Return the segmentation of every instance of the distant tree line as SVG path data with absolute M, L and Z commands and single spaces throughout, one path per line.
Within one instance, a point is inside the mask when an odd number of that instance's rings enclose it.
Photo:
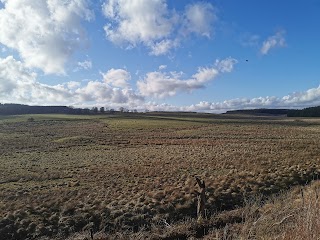
M 91 109 L 87 108 L 76 108 L 68 106 L 32 106 L 20 104 L 0 104 L 0 115 L 9 115 L 32 114 L 81 114 L 85 115 L 92 114 L 104 114 L 125 113 L 135 113 L 139 112 L 136 109 L 132 110 L 127 109 L 123 107 L 120 107 L 119 110 L 111 109 L 107 109 L 104 107 L 92 107 Z M 315 107 L 311 107 L 299 110 L 285 109 L 251 109 L 239 110 L 227 111 L 226 114 L 239 114 L 262 115 L 286 115 L 289 117 L 320 117 L 320 106 Z M 158 114 L 165 113 L 162 112 Z M 178 114 L 183 114 L 182 112 Z
M 287 114 L 288 117 L 320 117 L 320 106 L 315 106 L 317 107 L 312 107 L 306 108 L 299 110 L 289 110 Z
M 116 112 L 130 112 L 129 110 L 122 107 L 117 111 L 114 109 L 107 109 L 103 107 L 97 108 L 99 107 L 94 107 L 90 109 L 88 108 L 77 108 L 65 106 L 32 106 L 20 104 L 1 104 L 0 102 L 0 115 L 9 115 L 32 114 L 81 114 L 85 115 L 90 114 L 112 114 Z M 138 111 L 136 110 L 135 110 L 130 111 L 135 113 Z
M 237 110 L 227 111 L 226 114 L 241 114 L 258 115 L 287 115 L 289 111 L 288 109 L 244 109 L 242 110 Z
M 317 107 L 312 107 L 301 109 L 251 109 L 239 110 L 227 111 L 226 114 L 240 114 L 259 115 L 286 115 L 289 117 L 320 117 L 320 106 L 315 106 Z

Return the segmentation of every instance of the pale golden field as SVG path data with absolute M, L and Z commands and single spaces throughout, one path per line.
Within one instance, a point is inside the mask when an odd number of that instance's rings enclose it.
M 196 114 L 166 114 L 160 115 L 142 114 L 123 116 L 118 115 L 108 116 L 31 115 L 35 121 L 28 121 L 29 116 L 0 117 L 0 235 L 5 239 L 33 239 L 43 236 L 61 239 L 86 229 L 92 228 L 94 232 L 102 231 L 109 234 L 143 231 L 148 232 L 153 226 L 165 223 L 170 224 L 188 219 L 194 219 L 196 214 L 195 175 L 206 181 L 207 189 L 207 213 L 208 219 L 224 210 L 231 210 L 243 206 L 244 200 L 258 194 L 266 197 L 295 185 L 303 185 L 318 177 L 320 173 L 320 119 L 299 119 L 280 117 L 260 117 Z

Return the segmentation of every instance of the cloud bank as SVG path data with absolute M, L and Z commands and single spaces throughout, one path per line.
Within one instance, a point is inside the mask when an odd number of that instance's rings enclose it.
M 223 113 L 229 110 L 249 109 L 266 108 L 288 108 L 292 109 L 297 108 L 302 108 L 320 105 L 320 86 L 316 88 L 312 88 L 302 92 L 297 92 L 281 97 L 270 96 L 264 97 L 258 97 L 250 99 L 248 98 L 239 98 L 217 102 L 202 101 L 198 103 L 187 106 L 176 106 L 164 103 L 160 104 L 155 102 L 148 102 L 145 104 L 145 108 L 152 111 L 185 111 L 204 112 L 219 113 Z
M 137 82 L 138 92 L 133 90 L 128 82 L 131 77 L 130 73 L 123 69 L 110 69 L 106 73 L 102 73 L 102 79 L 98 80 L 90 80 L 84 83 L 80 81 L 72 81 L 61 84 L 53 85 L 48 85 L 40 82 L 36 73 L 27 68 L 24 63 L 15 59 L 11 56 L 4 58 L 0 58 L 0 103 L 23 103 L 39 105 L 71 105 L 84 107 L 89 106 L 103 106 L 111 108 L 125 107 L 131 109 L 162 111 L 181 111 L 216 112 L 224 112 L 228 110 L 258 108 L 299 108 L 320 105 L 320 87 L 312 88 L 305 91 L 292 93 L 282 97 L 269 96 L 265 97 L 247 98 L 239 98 L 218 102 L 202 101 L 198 103 L 187 106 L 176 106 L 164 103 L 149 102 L 146 97 L 155 97 L 159 98 L 172 96 L 182 91 L 190 92 L 196 89 L 205 87 L 208 82 L 213 80 L 218 75 L 232 70 L 236 60 L 232 58 L 227 58 L 220 61 L 216 61 L 214 67 L 201 67 L 189 78 L 183 79 L 184 73 L 155 71 L 147 73 L 142 80 Z
M 313 106 L 320 105 L 320 86 L 316 88 L 307 89 L 307 91 L 294 93 L 281 97 L 269 96 L 265 97 L 259 97 L 250 99 L 246 98 L 239 98 L 225 101 L 221 102 L 211 102 L 203 101 L 197 104 L 181 108 L 187 111 L 195 111 L 218 112 L 224 112 L 228 110 L 244 109 L 265 108 L 301 108 Z
M 144 102 L 144 98 L 135 93 L 132 89 L 124 89 L 111 86 L 108 82 L 101 80 L 91 80 L 83 86 L 77 81 L 73 81 L 62 84 L 52 85 L 43 84 L 37 80 L 37 74 L 26 68 L 22 62 L 16 60 L 11 56 L 4 58 L 0 58 L 0 102 L 23 103 L 42 105 L 81 105 L 85 104 L 90 105 L 94 104 L 101 105 L 123 106 L 130 107 L 139 105 Z M 117 72 L 116 70 L 112 70 L 111 73 Z
M 113 69 L 113 68 L 104 73 L 102 73 L 103 78 L 105 82 L 115 87 L 125 88 L 129 88 L 129 84 L 128 82 L 131 78 L 131 76 L 129 72 L 123 69 Z

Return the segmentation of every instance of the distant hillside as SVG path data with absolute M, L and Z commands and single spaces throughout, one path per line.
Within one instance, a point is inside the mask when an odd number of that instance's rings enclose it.
M 315 106 L 317 107 L 312 107 L 301 109 L 258 109 L 238 110 L 228 111 L 224 114 L 240 114 L 257 115 L 261 116 L 262 115 L 286 115 L 289 117 L 320 117 L 320 106 Z
M 63 114 L 78 114 L 85 113 L 89 111 L 89 109 L 76 109 L 64 106 L 31 106 L 19 104 L 1 104 L 0 102 L 0 115 L 8 115 L 29 114 L 49 114 L 53 113 L 58 114 L 56 113 Z
M 246 110 L 238 110 L 228 111 L 224 114 L 240 114 L 257 115 L 287 115 L 290 110 L 288 109 L 248 109 Z

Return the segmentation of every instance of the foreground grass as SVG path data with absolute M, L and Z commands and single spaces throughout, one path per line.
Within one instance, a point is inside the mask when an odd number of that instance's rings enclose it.
M 320 148 L 319 121 L 306 119 L 297 121 L 293 119 L 260 117 L 192 115 L 184 116 L 142 115 L 143 114 L 122 116 L 80 116 L 50 115 L 16 116 L 0 119 L 0 172 L 5 173 L 0 175 L 0 235 L 8 239 L 19 239 L 43 237 L 64 239 L 68 235 L 90 228 L 96 233 L 102 230 L 110 235 L 117 233 L 146 232 L 150 233 L 155 226 L 168 224 L 172 226 L 186 219 L 194 219 L 196 210 L 196 200 L 194 176 L 198 176 L 207 182 L 207 214 L 212 223 L 208 223 L 211 230 L 216 226 L 217 214 L 227 219 L 223 223 L 241 222 L 233 211 L 246 205 L 246 199 L 259 195 L 266 197 L 287 189 L 291 186 L 305 184 L 318 177 L 320 170 L 319 164 Z M 31 117 L 35 118 L 33 122 L 27 120 Z M 191 226 L 197 226 L 191 221 Z
M 109 234 L 102 231 L 98 232 L 93 235 L 94 239 L 107 240 L 117 239 L 121 240 L 132 239 L 147 239 L 151 240 L 170 239 L 197 239 L 201 238 L 211 240 L 215 239 L 220 240 L 268 239 L 297 240 L 303 239 L 310 240 L 320 239 L 320 231 L 320 201 L 319 197 L 320 191 L 320 181 L 315 181 L 310 186 L 294 187 L 288 191 L 284 191 L 267 198 L 261 195 L 246 199 L 244 206 L 230 211 L 217 212 L 215 215 L 199 223 L 194 219 L 189 219 L 170 225 L 166 222 L 160 222 L 156 224 L 148 231 L 141 229 L 138 233 L 128 232 L 120 232 Z M 90 231 L 73 234 L 68 240 L 90 239 Z

